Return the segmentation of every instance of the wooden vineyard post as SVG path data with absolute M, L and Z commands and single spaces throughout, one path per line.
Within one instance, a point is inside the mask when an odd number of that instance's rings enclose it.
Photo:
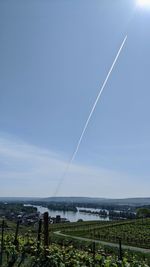
M 119 260 L 122 261 L 122 245 L 121 238 L 119 238 Z
M 0 262 L 0 266 L 2 266 L 3 260 L 3 255 L 4 241 L 4 220 L 2 221 L 1 232 L 1 249 Z
M 20 221 L 18 219 L 17 223 L 15 235 L 14 244 L 18 250 L 19 243 L 18 240 L 18 234 Z
M 44 246 L 47 247 L 48 247 L 49 243 L 49 221 L 48 212 L 45 212 L 44 215 Z
M 93 244 L 92 248 L 93 252 L 93 267 L 95 267 L 95 257 L 96 249 L 96 245 L 94 241 Z
M 37 244 L 37 249 L 38 251 L 40 246 L 41 240 L 41 235 L 42 225 L 42 221 L 40 218 L 39 222 L 38 231 Z

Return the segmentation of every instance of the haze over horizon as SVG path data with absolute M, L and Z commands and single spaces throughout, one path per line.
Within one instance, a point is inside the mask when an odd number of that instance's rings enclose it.
M 149 89 L 150 79 L 149 71 L 150 67 L 150 37 L 149 33 L 150 11 L 138 8 L 135 0 L 118 0 L 114 1 L 106 0 L 70 0 L 47 1 L 35 0 L 26 1 L 9 0 L 0 2 L 0 74 L 0 184 L 0 196 L 29 196 L 44 197 L 53 195 L 75 148 L 88 115 L 120 45 L 126 33 L 128 37 L 125 47 L 113 72 L 93 116 L 75 159 L 57 194 L 63 196 L 84 196 L 112 198 L 139 197 L 149 197 L 150 178 L 150 126 L 149 121 L 150 107 L 149 103 L 150 93 Z

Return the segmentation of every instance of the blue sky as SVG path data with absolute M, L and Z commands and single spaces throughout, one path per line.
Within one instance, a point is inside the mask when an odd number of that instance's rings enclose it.
M 58 191 L 58 195 L 65 196 L 127 197 L 144 196 L 149 196 L 150 176 L 150 126 L 149 121 L 150 107 L 149 103 L 150 93 L 149 87 L 150 81 L 149 71 L 150 67 L 150 33 L 149 29 L 150 21 L 150 10 L 138 7 L 135 0 L 39 0 L 22 1 L 0 0 L 0 119 L 0 196 L 53 196 L 70 158 L 76 146 L 84 125 L 101 86 L 123 39 L 127 33 L 128 38 L 124 48 L 94 113 L 75 159 Z

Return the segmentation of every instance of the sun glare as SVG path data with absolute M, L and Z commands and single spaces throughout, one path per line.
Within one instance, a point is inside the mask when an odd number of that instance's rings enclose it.
M 138 5 L 142 7 L 150 7 L 150 0 L 137 0 Z

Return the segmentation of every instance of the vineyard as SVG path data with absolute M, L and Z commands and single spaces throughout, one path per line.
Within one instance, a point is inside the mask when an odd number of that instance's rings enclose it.
M 1 242 L 0 265 L 2 267 L 66 267 L 89 267 L 96 267 L 100 266 L 107 267 L 115 267 L 120 266 L 128 267 L 133 266 L 137 267 L 140 266 L 146 267 L 150 266 L 150 257 L 147 255 L 132 253 L 125 251 L 118 250 L 114 251 L 109 248 L 99 246 L 93 242 L 89 242 L 75 243 L 69 239 L 61 239 L 54 238 L 52 232 L 59 228 L 68 231 L 73 232 L 73 227 L 76 231 L 78 227 L 82 234 L 84 228 L 89 230 L 88 235 L 92 234 L 92 230 L 96 229 L 95 236 L 97 235 L 102 227 L 105 233 L 105 228 L 114 227 L 113 223 L 103 223 L 91 222 L 60 225 L 49 226 L 47 218 L 45 215 L 44 220 L 40 220 L 37 229 L 25 228 L 27 229 L 21 227 L 18 221 L 17 225 L 7 224 L 3 221 L 1 223 L 1 233 L 0 238 Z M 121 222 L 118 227 L 121 233 Z M 131 227 L 128 222 L 128 227 Z
M 146 218 L 148 219 L 140 219 L 128 221 L 110 222 L 96 224 L 86 225 L 84 227 L 81 225 L 74 227 L 74 229 L 70 227 L 68 227 L 64 230 L 62 229 L 63 232 L 73 236 L 78 236 L 93 239 L 111 242 L 116 243 L 118 242 L 118 239 L 121 239 L 123 244 L 133 246 L 145 248 L 149 249 L 150 247 L 150 219 Z

